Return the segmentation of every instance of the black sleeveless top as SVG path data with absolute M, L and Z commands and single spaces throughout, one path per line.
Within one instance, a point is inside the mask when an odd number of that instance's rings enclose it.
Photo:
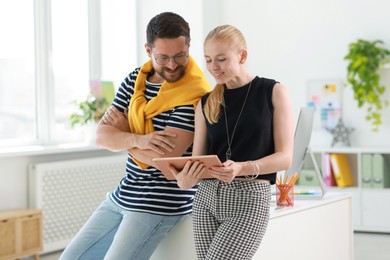
M 247 93 L 250 83 L 242 87 L 235 89 L 224 89 L 224 98 L 226 106 L 226 112 L 228 124 L 229 136 L 231 143 L 231 160 L 241 162 L 251 160 L 256 160 L 274 153 L 273 122 L 273 115 L 272 94 L 273 88 L 277 81 L 270 79 L 254 77 L 243 112 L 237 124 L 234 136 L 232 141 L 232 134 Z M 227 136 L 224 109 L 221 107 L 221 113 L 217 123 L 211 125 L 205 117 L 207 129 L 207 140 L 208 154 L 216 154 L 222 162 L 226 161 L 226 152 L 228 148 Z M 276 178 L 276 173 L 260 174 L 257 179 L 269 180 L 271 184 L 275 184 Z M 210 94 L 208 93 L 202 97 L 202 108 Z

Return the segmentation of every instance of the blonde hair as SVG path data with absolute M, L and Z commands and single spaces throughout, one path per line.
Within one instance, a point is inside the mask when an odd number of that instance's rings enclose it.
M 235 27 L 231 25 L 223 25 L 217 27 L 209 32 L 204 42 L 204 46 L 208 40 L 224 40 L 228 41 L 232 49 L 239 51 L 247 48 L 246 41 L 243 35 L 240 30 Z M 211 124 L 213 124 L 217 122 L 221 113 L 221 106 L 224 106 L 224 84 L 217 84 L 211 92 L 204 106 L 204 113 L 208 122 Z

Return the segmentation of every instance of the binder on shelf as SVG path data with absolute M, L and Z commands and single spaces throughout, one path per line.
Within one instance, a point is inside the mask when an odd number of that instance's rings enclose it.
M 362 184 L 360 185 L 364 188 L 372 188 L 373 186 L 372 172 L 373 170 L 372 158 L 372 154 L 363 154 L 361 155 L 362 163 L 361 168 L 361 172 L 362 180 L 361 178 Z
M 372 187 L 375 188 L 384 188 L 389 187 L 389 180 L 390 182 L 389 174 L 387 171 L 386 167 L 386 163 L 383 155 L 381 154 L 373 154 L 372 157 Z
M 352 174 L 348 161 L 346 154 L 343 154 L 334 153 L 330 154 L 330 159 L 337 186 L 341 187 L 345 187 L 352 186 L 353 184 Z
M 336 186 L 336 181 L 333 172 L 330 160 L 330 156 L 329 153 L 324 153 L 323 156 L 322 161 L 322 165 L 323 177 L 324 181 L 327 186 Z
M 317 177 L 315 169 L 301 169 L 299 175 L 298 183 L 297 184 L 299 183 L 299 185 L 304 186 L 317 186 L 319 185 L 319 181 Z

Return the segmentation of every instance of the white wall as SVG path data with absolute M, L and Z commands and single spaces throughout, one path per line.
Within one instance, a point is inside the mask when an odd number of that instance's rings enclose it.
M 390 2 L 386 0 L 365 1 L 361 0 L 297 0 L 293 1 L 279 0 L 262 0 L 258 1 L 248 0 L 230 0 L 192 1 L 170 0 L 161 2 L 156 0 L 138 1 L 139 14 L 138 18 L 140 31 L 138 40 L 140 63 L 147 58 L 143 47 L 145 41 L 145 27 L 150 18 L 159 12 L 168 11 L 176 12 L 183 16 L 189 23 L 191 28 L 192 40 L 190 51 L 203 69 L 210 83 L 214 86 L 214 81 L 205 68 L 203 53 L 203 40 L 207 33 L 216 26 L 223 24 L 231 24 L 239 28 L 244 34 L 247 40 L 250 55 L 248 65 L 253 74 L 276 79 L 281 82 L 289 89 L 294 104 L 294 113 L 297 119 L 300 107 L 306 106 L 307 92 L 307 81 L 315 80 L 339 79 L 346 83 L 346 69 L 347 63 L 344 58 L 348 51 L 348 44 L 360 38 L 371 40 L 380 39 L 385 42 L 385 47 L 390 49 L 390 22 L 388 18 L 390 7 Z M 378 133 L 371 132 L 371 124 L 365 121 L 365 108 L 358 109 L 350 89 L 346 86 L 343 90 L 343 120 L 346 126 L 354 128 L 354 132 L 349 136 L 353 146 L 390 146 L 390 140 L 385 134 L 390 132 L 390 106 L 383 110 L 383 123 Z M 333 137 L 326 131 L 321 129 L 314 129 L 311 145 L 330 146 Z M 390 101 L 390 69 L 381 69 L 382 83 L 386 85 L 388 89 L 384 97 Z
M 253 74 L 276 79 L 282 82 L 290 91 L 294 105 L 294 114 L 298 115 L 299 107 L 306 105 L 306 85 L 308 80 L 339 79 L 345 81 L 347 63 L 342 59 L 347 53 L 348 44 L 360 38 L 371 40 L 380 39 L 384 41 L 386 49 L 390 49 L 390 21 L 389 16 L 390 2 L 386 0 L 365 1 L 361 0 L 296 0 L 292 1 L 280 0 L 262 0 L 258 1 L 244 0 L 225 0 L 216 8 L 207 15 L 218 14 L 220 18 L 217 23 L 213 17 L 205 16 L 204 27 L 207 31 L 219 24 L 229 23 L 239 28 L 246 37 L 250 54 L 248 64 Z M 357 111 L 357 106 L 349 89 L 344 87 L 343 119 L 346 126 L 356 128 L 350 136 L 352 145 L 357 146 L 390 146 L 390 139 L 385 134 L 390 132 L 390 106 L 383 111 L 383 123 L 379 133 L 372 133 L 370 124 L 364 120 L 365 110 L 361 109 Z M 312 139 L 312 144 L 331 146 L 332 135 L 323 130 L 314 132 Z M 382 80 L 387 86 L 386 98 L 390 101 L 390 69 L 381 69 Z M 205 0 L 205 10 L 208 4 Z

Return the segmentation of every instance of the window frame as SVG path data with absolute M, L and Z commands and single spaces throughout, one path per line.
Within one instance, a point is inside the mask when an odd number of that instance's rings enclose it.
M 53 135 L 55 120 L 54 76 L 52 68 L 52 60 L 51 56 L 52 50 L 52 18 L 51 0 L 34 0 L 33 8 L 34 24 L 34 50 L 35 80 L 34 85 L 35 93 L 35 115 L 36 121 L 33 139 L 23 140 L 17 138 L 7 140 L 6 138 L 0 141 L 0 154 L 7 151 L 24 150 L 29 150 L 29 147 L 49 147 L 51 150 L 53 146 L 60 147 L 79 146 L 80 141 L 68 140 L 55 140 Z M 103 0 L 84 0 L 89 2 L 87 4 L 88 26 L 88 51 L 89 73 L 88 77 L 90 81 L 95 80 L 101 80 L 102 72 L 102 43 L 101 38 L 102 32 L 101 21 L 102 23 L 101 5 Z M 134 42 L 135 50 L 137 50 L 137 42 L 135 38 Z M 133 5 L 137 11 L 137 1 Z M 86 143 L 86 146 L 95 146 L 90 143 Z

